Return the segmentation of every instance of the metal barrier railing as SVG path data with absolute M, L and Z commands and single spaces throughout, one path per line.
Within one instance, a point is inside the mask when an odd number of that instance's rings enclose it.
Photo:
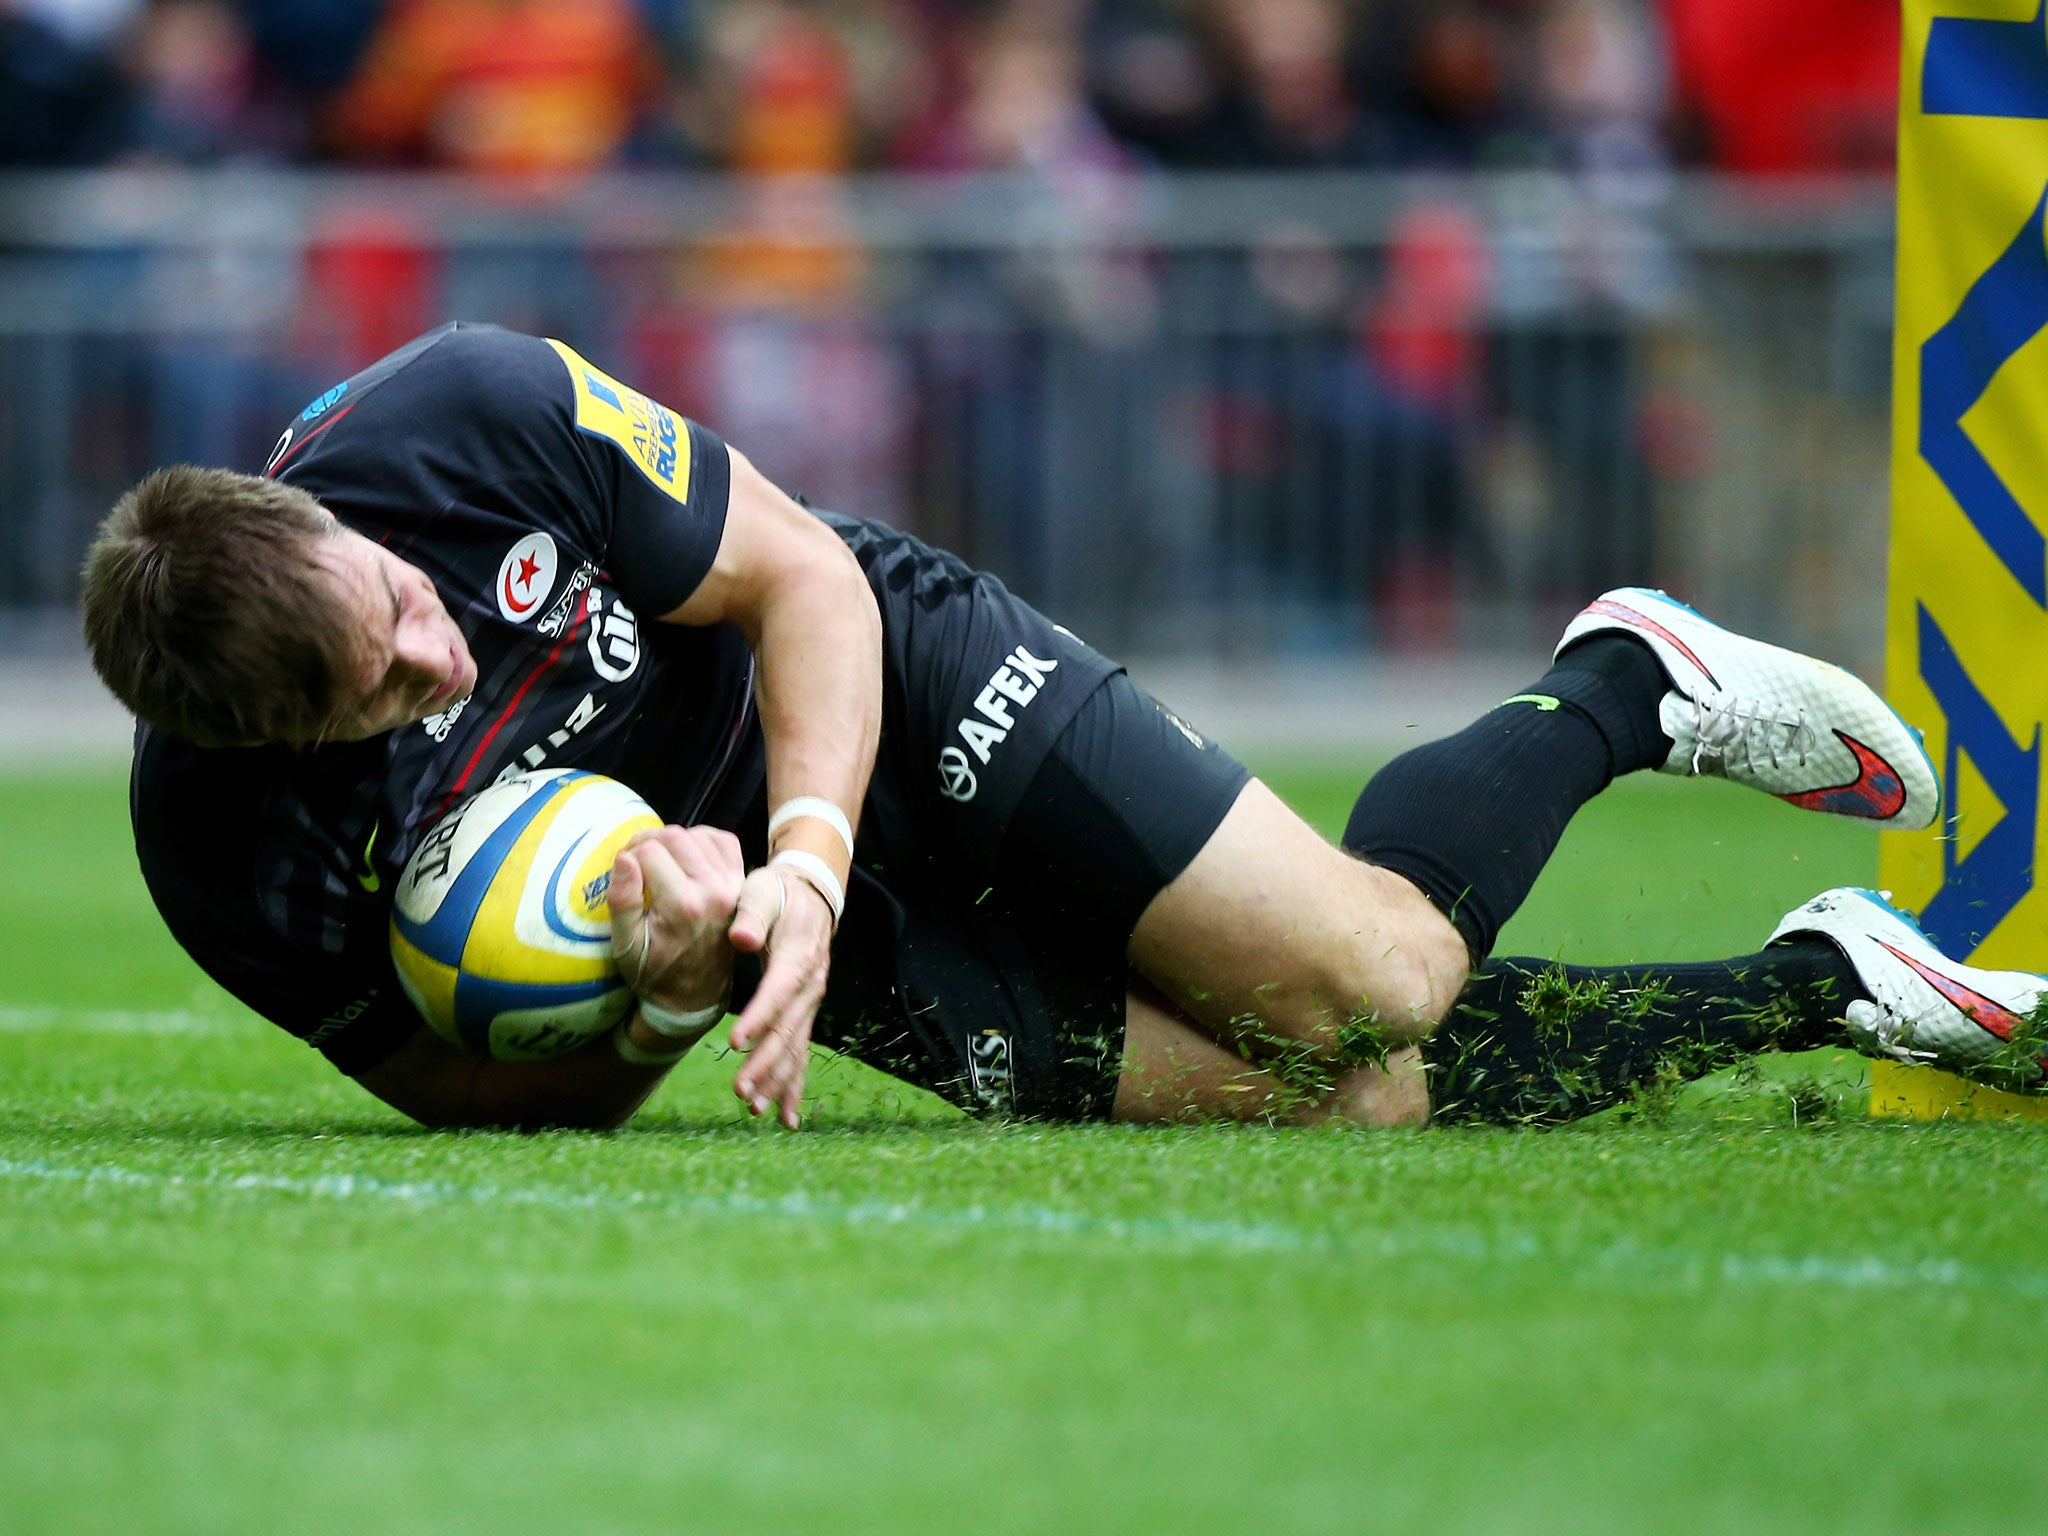
M 1868 665 L 1881 640 L 1891 240 L 1889 183 L 1586 182 L 1554 177 L 889 178 L 836 182 L 617 177 L 546 189 L 446 179 L 219 172 L 0 178 L 0 607 L 65 604 L 89 530 L 122 486 L 162 461 L 258 464 L 284 418 L 336 378 L 442 318 L 488 319 L 552 334 L 725 434 L 777 479 L 820 503 L 892 519 L 991 567 L 1082 632 L 1120 649 L 1238 653 L 1530 645 L 1590 590 L 1625 580 L 1667 582 L 1768 634 Z

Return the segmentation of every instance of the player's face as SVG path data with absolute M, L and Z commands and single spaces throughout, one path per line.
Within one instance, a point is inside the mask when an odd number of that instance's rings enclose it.
M 444 711 L 474 689 L 478 669 L 461 632 L 425 573 L 352 530 L 343 529 L 322 543 L 318 560 L 333 582 L 335 596 L 352 615 L 359 642 L 351 670 L 340 679 L 332 740 L 363 740 Z

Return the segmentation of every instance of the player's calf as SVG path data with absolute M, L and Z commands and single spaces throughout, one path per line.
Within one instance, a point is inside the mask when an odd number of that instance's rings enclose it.
M 1431 1104 L 1421 1046 L 1412 1046 L 1391 1052 L 1381 1061 L 1350 1068 L 1340 1075 L 1314 1112 L 1304 1117 L 1303 1123 L 1320 1123 L 1333 1118 L 1376 1128 L 1419 1128 L 1429 1123 Z
M 1125 1052 L 1115 1099 L 1115 1117 L 1131 1123 L 1170 1123 L 1227 1120 L 1313 1126 L 1336 1118 L 1375 1128 L 1426 1125 L 1430 1106 L 1420 1049 L 1408 1047 L 1365 1065 L 1331 1066 L 1297 1050 L 1282 1060 L 1254 1062 L 1212 1038 L 1141 980 L 1134 980 L 1127 1002 Z

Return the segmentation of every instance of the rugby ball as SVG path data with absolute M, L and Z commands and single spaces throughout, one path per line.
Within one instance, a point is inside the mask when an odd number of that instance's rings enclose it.
M 560 769 L 509 775 L 447 813 L 413 852 L 397 885 L 389 941 L 400 982 L 425 1021 L 441 1036 L 474 1052 L 508 1060 L 534 1060 L 565 1054 L 618 1023 L 633 1003 L 613 956 L 608 895 L 614 857 L 634 834 L 662 823 L 640 796 L 618 781 L 578 770 Z

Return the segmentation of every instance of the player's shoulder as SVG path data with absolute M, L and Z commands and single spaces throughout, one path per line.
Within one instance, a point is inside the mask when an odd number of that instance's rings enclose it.
M 365 397 L 371 390 L 388 390 L 394 397 L 404 397 L 406 406 L 516 411 L 539 403 L 563 407 L 569 398 L 570 378 L 554 347 L 542 338 L 490 324 L 453 322 L 421 336 L 374 364 L 346 385 Z
M 269 834 L 268 816 L 279 782 L 278 749 L 254 748 L 206 749 L 151 726 L 139 725 L 129 780 L 131 824 L 140 871 L 156 906 L 189 949 L 201 934 L 218 934 L 230 915 L 244 912 L 250 905 L 235 898 L 253 883 L 252 869 Z
M 348 799 L 348 787 L 357 781 L 372 782 L 372 765 L 353 743 L 312 753 L 281 746 L 200 747 L 168 731 L 138 722 L 131 761 L 129 809 L 140 846 L 162 849 L 168 857 L 183 859 L 196 841 L 212 846 L 254 844 L 264 836 L 260 823 L 278 796 L 313 783 L 327 787 L 327 798 Z
M 304 441 L 353 417 L 344 439 L 369 428 L 402 434 L 443 429 L 454 421 L 519 417 L 539 408 L 565 415 L 570 396 L 570 376 L 554 347 L 541 338 L 487 324 L 452 322 L 421 335 L 317 395 L 294 420 L 281 449 L 295 437 Z
M 300 485 L 343 515 L 439 507 L 471 485 L 561 474 L 568 462 L 574 409 L 569 373 L 554 349 L 543 339 L 495 326 L 457 322 L 428 332 L 320 393 L 288 424 L 265 466 L 265 473 Z
M 200 813 L 241 803 L 258 774 L 256 748 L 203 749 L 168 731 L 138 721 L 133 747 L 130 784 L 130 808 L 138 832 L 174 838 L 190 834 Z

